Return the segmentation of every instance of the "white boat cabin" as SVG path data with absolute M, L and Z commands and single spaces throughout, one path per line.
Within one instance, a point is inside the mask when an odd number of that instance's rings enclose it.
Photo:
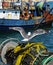
M 10 10 L 0 9 L 0 19 L 4 19 L 2 18 L 7 19 L 20 19 L 20 11 L 14 10 Z

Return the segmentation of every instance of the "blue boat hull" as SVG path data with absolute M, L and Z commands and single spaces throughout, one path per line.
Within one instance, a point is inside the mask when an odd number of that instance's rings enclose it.
M 30 29 L 34 28 L 35 24 L 35 20 L 22 20 L 10 19 L 0 19 L 0 30 L 6 30 L 10 27 L 18 27 L 29 28 L 27 29 L 32 28 Z
M 43 18 L 39 19 L 38 20 L 38 25 L 37 23 L 37 19 L 35 20 L 32 19 L 28 20 L 23 20 L 11 19 L 0 19 L 0 30 L 8 30 L 10 26 L 11 27 L 21 27 L 25 29 L 31 29 L 42 28 L 46 28 L 52 26 L 52 23 L 53 21 L 43 22 L 40 24 L 39 24 L 42 20 Z
M 26 25 L 21 25 L 23 24 L 18 25 L 18 23 L 15 25 L 14 26 L 12 22 L 12 25 L 0 25 L 0 30 L 9 30 L 11 26 L 12 27 L 21 27 L 25 29 L 29 29 L 32 30 L 40 28 L 48 28 L 52 26 L 52 23 L 53 21 L 48 21 L 51 23 L 47 23 L 45 22 L 40 24 L 36 24 Z M 8 22 L 9 22 L 9 21 L 8 20 Z
M 35 20 L 30 19 L 32 20 L 22 20 L 10 19 L 0 19 L 0 26 L 7 26 L 11 27 L 18 26 L 19 27 L 20 26 L 33 25 L 35 24 Z

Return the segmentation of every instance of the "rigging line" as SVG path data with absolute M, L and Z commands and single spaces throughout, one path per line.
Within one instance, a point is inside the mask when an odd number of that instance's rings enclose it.
M 35 29 L 36 30 L 39 26 L 46 18 L 51 11 L 53 10 L 53 9 L 52 7 L 46 16 L 45 16 L 39 24 Z

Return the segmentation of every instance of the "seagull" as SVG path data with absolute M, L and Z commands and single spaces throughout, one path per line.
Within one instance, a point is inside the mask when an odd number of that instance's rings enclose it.
M 31 33 L 31 32 L 26 33 L 24 29 L 21 27 L 11 27 L 10 29 L 17 31 L 19 31 L 21 35 L 24 39 L 21 41 L 28 41 L 35 37 L 35 36 L 47 33 L 46 30 L 42 29 L 38 29 Z

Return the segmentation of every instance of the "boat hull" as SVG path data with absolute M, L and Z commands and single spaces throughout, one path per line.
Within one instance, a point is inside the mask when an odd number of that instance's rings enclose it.
M 21 27 L 25 29 L 26 29 L 30 30 L 28 29 L 32 30 L 42 28 L 46 29 L 47 28 L 51 27 L 52 25 L 52 23 L 53 21 L 47 21 L 50 23 L 45 22 L 40 24 L 34 24 L 22 25 L 23 24 L 18 25 L 18 23 L 15 25 L 0 25 L 0 30 L 10 30 L 11 27 Z

